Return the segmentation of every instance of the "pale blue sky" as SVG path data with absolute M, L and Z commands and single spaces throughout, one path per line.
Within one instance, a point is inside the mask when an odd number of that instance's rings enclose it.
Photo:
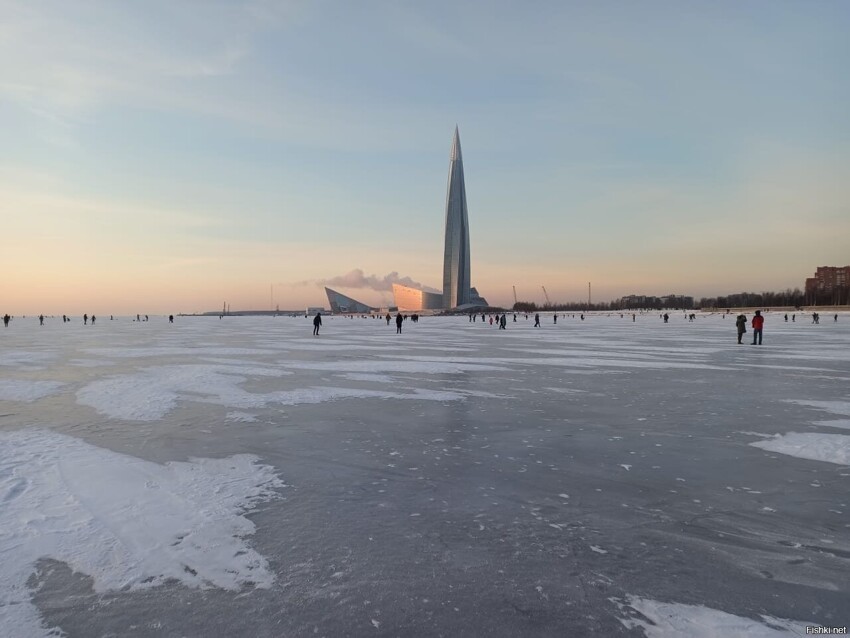
M 393 270 L 434 287 L 440 280 L 448 151 L 455 124 L 460 127 L 470 214 L 473 282 L 492 303 L 509 304 L 515 284 L 522 299 L 541 300 L 540 284 L 557 300 L 582 300 L 590 280 L 600 301 L 631 293 L 700 295 L 801 286 L 816 266 L 850 264 L 850 85 L 850 2 L 407 2 L 44 2 L 0 0 L 0 211 L 5 222 L 0 249 L 18 268 L 0 284 L 0 300 L 16 312 L 79 312 L 97 305 L 101 312 L 179 311 L 268 306 L 271 284 L 282 308 L 324 303 L 321 287 L 303 282 L 332 278 L 357 268 L 382 277 Z M 342 290 L 371 304 L 389 300 L 376 291 Z

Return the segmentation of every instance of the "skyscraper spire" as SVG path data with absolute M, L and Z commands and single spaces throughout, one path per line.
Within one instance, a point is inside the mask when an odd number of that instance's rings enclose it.
M 471 302 L 470 256 L 468 216 L 462 158 L 458 127 L 456 126 L 450 154 L 450 161 L 447 190 L 443 288 L 443 305 L 446 310 Z
M 459 135 L 459 130 L 456 124 L 450 155 L 450 161 L 457 161 L 462 162 L 462 156 Z

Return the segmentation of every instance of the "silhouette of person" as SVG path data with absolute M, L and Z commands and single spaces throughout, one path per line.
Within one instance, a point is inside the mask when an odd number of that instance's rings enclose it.
M 556 314 L 554 314 L 553 317 L 553 323 L 556 324 L 557 324 L 558 315 Z
M 500 329 L 505 330 L 506 330 L 506 324 L 507 322 L 505 313 L 504 315 L 503 313 L 500 319 Z
M 3 318 L 4 326 L 4 327 L 8 327 L 11 317 L 7 314 L 5 314 Z
M 39 315 L 39 321 L 41 326 L 43 326 L 44 321 L 44 317 L 43 314 L 41 315 Z
M 737 344 L 742 344 L 742 339 L 743 335 L 746 331 L 747 317 L 743 314 L 739 314 L 736 319 L 737 339 Z
M 313 320 L 313 335 L 318 337 L 320 328 L 322 324 L 321 313 L 317 311 L 317 313 Z
M 84 325 L 87 325 L 88 319 L 88 315 L 86 314 L 84 314 Z
M 540 317 L 538 312 L 536 315 L 535 313 L 535 320 L 534 327 L 540 327 Z
M 754 335 L 752 345 L 762 345 L 762 336 L 764 320 L 760 310 L 756 310 L 754 316 L 751 321 Z
M 92 325 L 94 325 L 96 320 L 96 316 L 94 315 L 92 315 L 91 320 Z
M 169 323 L 173 323 L 174 321 L 174 317 L 173 315 L 169 315 Z
M 399 312 L 396 316 L 395 320 L 397 328 L 397 334 L 401 334 L 402 332 L 403 315 Z
M 664 323 L 668 323 L 669 319 L 669 315 L 668 313 L 664 313 L 663 318 Z

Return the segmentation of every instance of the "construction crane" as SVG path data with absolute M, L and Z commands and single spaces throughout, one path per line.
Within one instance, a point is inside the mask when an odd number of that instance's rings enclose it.
M 545 286 L 541 286 L 544 296 L 546 300 L 546 304 L 547 306 L 551 306 L 552 305 L 547 292 L 545 288 Z
M 513 295 L 515 303 L 515 305 L 518 303 L 515 284 L 513 287 Z

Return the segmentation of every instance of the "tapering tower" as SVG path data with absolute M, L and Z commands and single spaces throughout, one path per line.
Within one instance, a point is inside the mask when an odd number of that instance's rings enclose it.
M 458 128 L 456 127 L 451 149 L 446 202 L 443 289 L 443 309 L 450 309 L 471 302 L 470 253 L 468 215 L 460 140 Z

